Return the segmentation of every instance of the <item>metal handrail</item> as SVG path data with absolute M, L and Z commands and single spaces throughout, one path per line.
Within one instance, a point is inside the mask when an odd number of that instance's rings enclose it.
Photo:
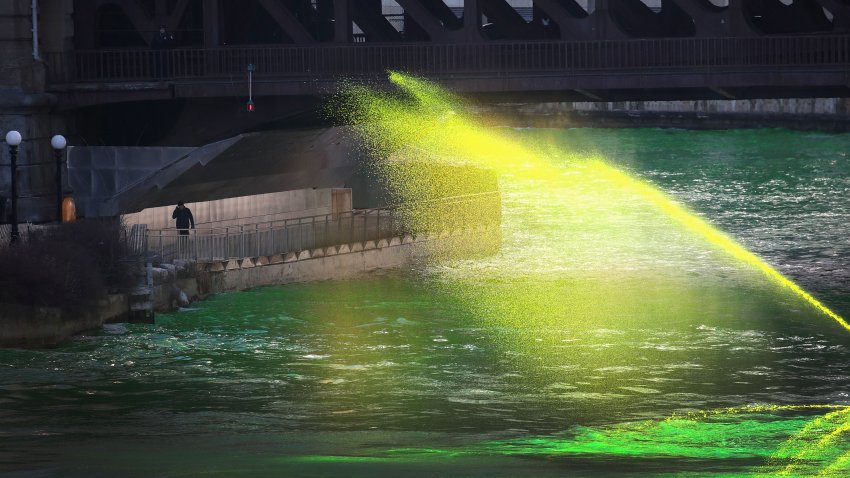
M 405 220 L 403 209 L 390 209 L 381 208 L 346 211 L 341 213 L 310 216 L 230 226 L 189 229 L 182 231 L 174 228 L 160 229 L 146 229 L 145 234 L 146 255 L 162 262 L 170 262 L 174 260 L 215 261 L 287 254 L 357 243 L 365 243 L 414 233 L 433 232 L 420 225 L 418 230 L 412 230 Z M 485 204 L 498 205 L 499 193 L 495 191 L 420 202 L 420 206 L 428 207 L 432 204 L 438 204 L 445 212 L 460 203 L 480 213 Z M 441 228 L 454 229 L 489 220 L 493 215 L 479 214 L 474 215 L 440 214 L 442 221 Z
M 18 237 L 22 242 L 26 241 L 27 237 L 33 233 L 54 227 L 56 226 L 52 224 L 43 225 L 28 223 L 19 223 Z M 12 226 L 9 224 L 0 224 L 0 247 L 9 245 L 11 242 L 11 236 Z
M 529 41 L 470 43 L 387 43 L 287 45 L 213 48 L 209 49 L 186 48 L 167 50 L 128 49 L 118 50 L 80 50 L 44 54 L 51 83 L 111 81 L 182 80 L 228 78 L 245 74 L 245 64 L 254 64 L 256 78 L 295 77 L 318 79 L 346 76 L 383 75 L 388 68 L 419 74 L 509 74 L 513 72 L 566 72 L 661 69 L 670 70 L 705 70 L 734 67 L 804 67 L 845 66 L 850 64 L 850 36 L 837 34 L 810 35 L 749 37 L 673 38 L 587 41 Z

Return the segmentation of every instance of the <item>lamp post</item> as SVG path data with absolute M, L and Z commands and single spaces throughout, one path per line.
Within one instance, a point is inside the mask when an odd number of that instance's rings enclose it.
M 63 200 L 62 177 L 62 169 L 63 153 L 67 143 L 63 135 L 56 135 L 51 138 L 51 145 L 53 148 L 55 153 L 56 167 L 56 195 L 57 199 L 56 204 L 57 218 L 57 222 L 62 222 L 62 204 Z
M 247 66 L 249 85 L 249 98 L 247 103 L 246 108 L 248 112 L 254 112 L 254 105 L 252 91 L 252 79 L 255 68 L 253 64 L 249 63 Z
M 17 243 L 19 236 L 17 210 L 17 186 L 16 175 L 18 147 L 22 140 L 20 133 L 14 130 L 7 133 L 5 139 L 10 150 L 11 194 L 11 200 L 12 214 L 11 221 L 12 225 L 10 243 L 13 244 Z

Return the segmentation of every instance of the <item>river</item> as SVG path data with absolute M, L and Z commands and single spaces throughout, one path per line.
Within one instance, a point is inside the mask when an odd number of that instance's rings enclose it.
M 363 279 L 274 286 L 216 296 L 189 310 L 157 316 L 156 325 L 118 324 L 50 350 L 0 350 L 0 476 L 564 476 L 751 476 L 785 470 L 792 476 L 845 476 L 850 442 L 841 431 L 850 389 L 850 333 L 781 286 L 681 228 L 655 208 L 602 182 L 564 181 L 562 190 L 502 182 L 502 251 L 491 257 L 426 264 Z M 689 131 L 668 129 L 502 129 L 501 133 L 529 143 L 597 154 L 616 167 L 653 184 L 743 244 L 840 315 L 850 316 L 850 136 L 780 130 Z M 816 450 L 810 444 L 831 436 Z

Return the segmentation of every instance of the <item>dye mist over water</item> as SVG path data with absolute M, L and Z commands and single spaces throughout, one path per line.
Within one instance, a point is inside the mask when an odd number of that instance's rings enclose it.
M 711 243 L 612 173 L 601 174 L 592 163 L 552 152 L 568 151 L 604 159 L 605 166 L 658 189 L 725 232 L 841 316 L 850 315 L 850 162 L 850 136 L 777 130 L 699 131 L 636 129 L 517 130 L 496 128 L 476 131 L 546 156 L 538 165 L 500 170 L 502 245 L 500 253 L 483 259 L 442 261 L 363 280 L 290 285 L 216 296 L 191 311 L 157 316 L 157 325 L 116 325 L 51 351 L 0 350 L 0 469 L 14 476 L 185 476 L 206 475 L 329 476 L 705 476 L 846 476 L 850 465 L 848 427 L 850 336 L 837 322 L 762 271 Z M 398 181 L 391 167 L 382 174 Z

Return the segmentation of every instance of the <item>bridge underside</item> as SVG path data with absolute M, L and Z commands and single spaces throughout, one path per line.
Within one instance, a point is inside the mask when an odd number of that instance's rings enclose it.
M 73 37 L 45 56 L 49 87 L 66 109 L 118 102 L 248 96 L 247 65 L 253 65 L 254 96 L 323 96 L 334 91 L 340 78 L 382 81 L 388 68 L 432 78 L 459 92 L 499 96 L 543 94 L 556 99 L 619 100 L 713 98 L 809 97 L 834 92 L 845 95 L 848 83 L 850 6 L 845 0 L 532 0 L 243 0 L 237 3 L 220 0 L 76 0 L 67 15 L 74 24 Z M 167 40 L 160 39 L 159 26 L 165 27 Z
M 321 102 L 345 81 L 363 81 L 388 87 L 387 70 L 396 70 L 427 78 L 481 102 L 602 101 L 850 97 L 850 5 L 841 0 L 613 0 L 321 0 L 74 0 L 64 20 L 73 24 L 72 36 L 43 54 L 49 92 L 58 99 L 57 110 L 71 118 L 81 142 L 89 144 L 165 145 L 201 145 L 245 132 L 322 119 Z M 256 110 L 246 112 L 249 89 Z M 165 26 L 167 40 L 160 39 L 159 26 Z M 253 68 L 249 86 L 248 64 Z
M 55 174 L 49 137 L 61 131 L 72 145 L 165 146 L 198 147 L 245 133 L 279 129 L 326 121 L 319 105 L 346 80 L 360 80 L 388 87 L 387 70 L 396 70 L 427 78 L 481 102 L 590 101 L 850 97 L 850 3 L 846 0 L 379 0 L 85 0 L 41 3 L 37 25 L 31 25 L 29 1 L 16 0 L 0 12 L 0 19 L 10 25 L 8 45 L 0 85 L 7 89 L 0 101 L 11 105 L 2 121 L 5 128 L 25 132 L 28 140 L 20 158 L 20 219 L 34 221 L 54 220 Z M 0 195 L 8 195 L 11 174 L 0 170 Z M 256 111 L 245 111 L 250 90 Z M 276 163 L 268 162 L 269 174 L 276 175 Z M 41 44 L 31 36 L 38 30 Z
M 708 99 L 731 99 L 837 97 L 850 96 L 850 69 L 839 67 L 818 69 L 801 68 L 795 69 L 750 68 L 734 69 L 719 69 L 715 72 L 697 71 L 590 72 L 573 74 L 551 73 L 521 73 L 497 75 L 418 75 L 436 82 L 455 92 L 487 101 L 515 100 L 522 101 L 594 101 Z M 187 99 L 246 98 L 246 85 L 213 81 L 173 82 L 75 84 L 56 85 L 53 90 L 60 95 L 60 108 L 72 109 L 102 104 Z M 342 84 L 349 84 L 358 78 L 346 77 L 338 79 L 316 79 L 308 84 L 299 79 L 264 79 L 253 82 L 252 89 L 257 113 L 277 109 L 285 102 L 295 112 L 318 106 L 322 99 L 337 92 Z M 386 75 L 361 77 L 360 80 L 371 85 L 389 87 Z M 238 107 L 244 110 L 244 101 L 238 101 Z M 289 96 L 284 102 L 274 97 Z
M 539 0 L 532 1 L 496 0 L 244 0 L 237 2 L 218 0 L 75 0 L 75 47 L 80 50 L 150 46 L 155 43 L 159 24 L 174 33 L 173 46 L 210 48 L 226 45 L 421 42 L 451 43 L 463 41 L 510 40 L 604 40 L 634 38 L 704 37 L 846 32 L 850 26 L 850 9 L 843 0 L 796 0 L 792 2 L 773 0 Z
M 189 81 L 99 84 L 100 88 L 92 88 L 87 84 L 69 84 L 63 86 L 59 107 L 78 115 L 78 135 L 90 144 L 198 146 L 244 132 L 332 122 L 322 107 L 324 99 L 338 90 L 341 84 L 358 78 L 347 77 L 343 80 L 332 78 L 317 79 L 308 83 L 290 78 L 263 78 L 253 84 L 255 110 L 251 113 L 245 110 L 245 84 L 210 81 Z M 850 97 L 850 72 L 845 68 L 824 66 L 818 70 L 811 67 L 779 68 L 762 67 L 679 70 L 630 71 L 613 74 L 607 71 L 591 71 L 568 74 L 556 72 L 517 72 L 498 75 L 423 75 L 481 104 L 547 102 L 787 98 Z M 375 86 L 391 87 L 384 74 L 379 76 L 361 76 L 361 80 Z
M 243 134 L 235 137 L 198 147 L 73 147 L 68 154 L 69 184 L 74 191 L 79 212 L 88 217 L 118 215 L 158 206 L 175 205 L 178 201 L 197 202 L 299 189 L 341 187 L 354 176 L 358 165 L 357 148 L 343 128 L 317 128 Z

